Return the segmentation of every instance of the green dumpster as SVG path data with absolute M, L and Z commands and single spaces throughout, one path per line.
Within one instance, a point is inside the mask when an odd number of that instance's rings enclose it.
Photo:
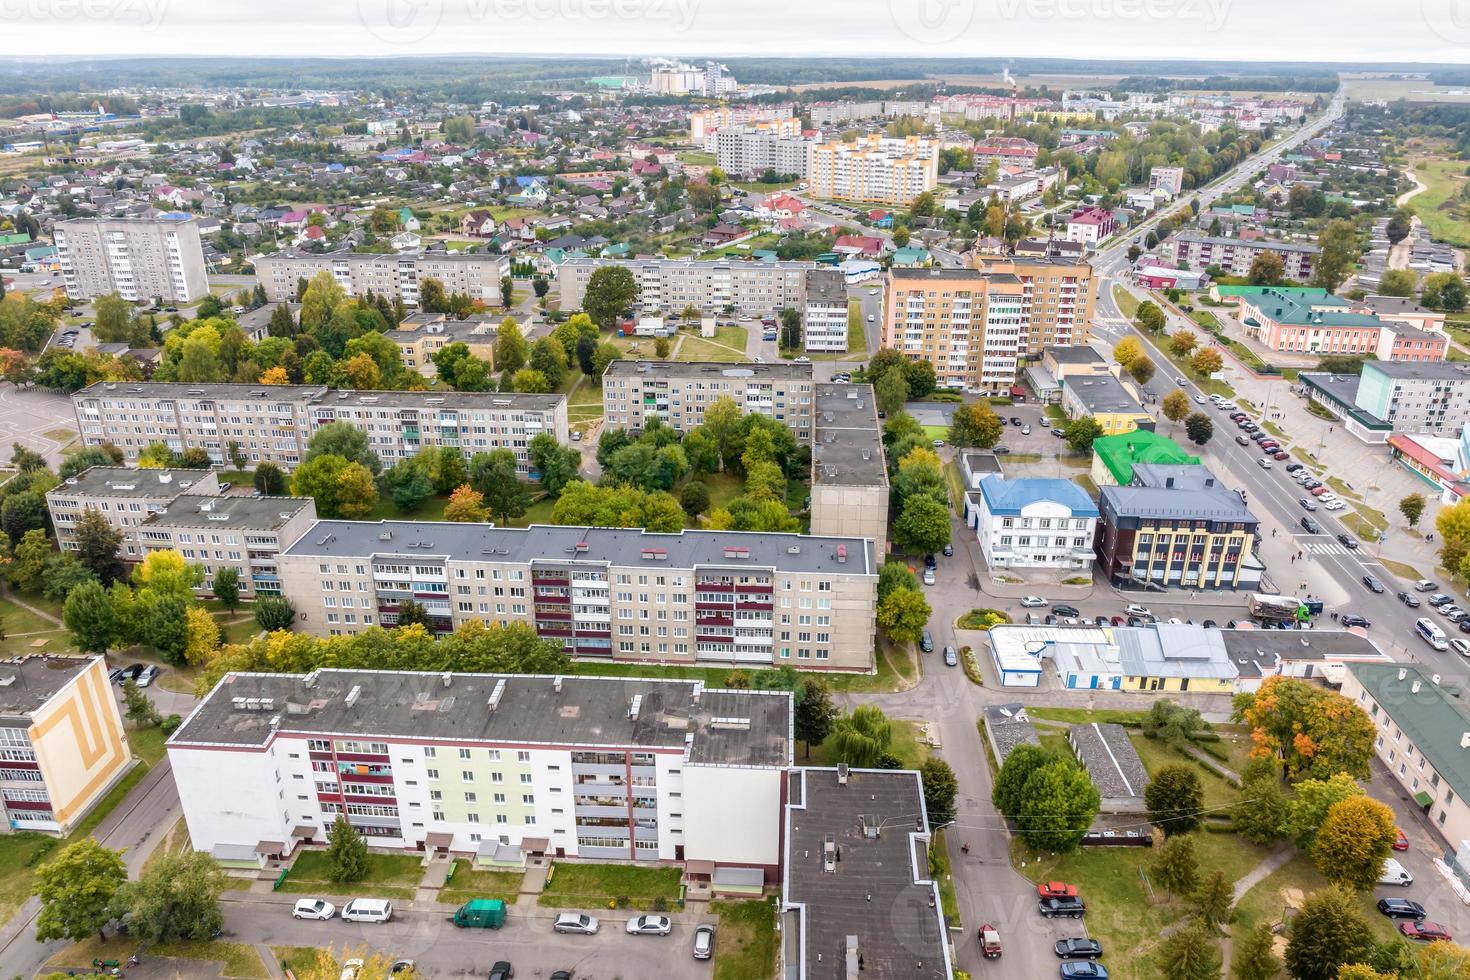
M 457 910 L 453 918 L 454 924 L 459 927 L 472 928 L 491 928 L 498 929 L 504 925 L 506 918 L 506 906 L 503 900 L 495 899 L 475 899 L 466 903 Z

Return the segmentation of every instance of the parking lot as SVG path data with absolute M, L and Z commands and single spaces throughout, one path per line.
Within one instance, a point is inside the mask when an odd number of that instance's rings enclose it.
M 1052 435 L 1050 430 L 1057 425 L 1048 418 L 1044 427 L 1045 410 L 1042 406 L 1031 403 L 1007 405 L 996 405 L 992 408 L 1005 424 L 997 446 L 1005 454 L 1035 455 L 1054 457 L 1067 450 L 1063 440 Z M 957 404 L 945 402 L 909 402 L 903 408 L 923 426 L 948 427 Z M 1029 425 L 1030 433 L 1023 431 Z
M 32 450 L 43 454 L 54 467 L 61 461 L 61 450 L 71 439 L 52 438 L 45 433 L 60 434 L 60 430 L 75 430 L 75 413 L 70 400 L 65 394 L 55 394 L 35 389 L 19 389 L 7 383 L 0 383 L 0 457 L 9 459 L 11 443 L 18 443 Z

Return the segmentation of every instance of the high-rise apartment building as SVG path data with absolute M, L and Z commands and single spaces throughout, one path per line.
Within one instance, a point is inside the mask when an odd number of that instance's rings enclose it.
M 418 305 L 422 280 L 432 278 L 441 282 L 446 294 L 464 294 L 491 307 L 502 306 L 500 281 L 505 272 L 503 256 L 491 254 L 456 254 L 438 253 L 392 254 L 340 252 L 324 253 L 279 252 L 254 258 L 257 281 L 264 287 L 270 302 L 288 302 L 296 300 L 299 279 L 310 280 L 321 271 L 328 271 L 349 296 L 360 296 L 371 290 L 374 294 L 402 300 L 410 308 Z
M 719 167 L 732 176 L 758 175 L 767 170 L 773 170 L 779 175 L 805 177 L 811 140 L 802 137 L 799 119 L 752 123 L 745 126 L 723 128 L 714 133 L 712 140 Z
M 732 398 L 744 413 L 763 414 L 785 424 L 802 444 L 811 439 L 815 387 L 812 365 L 789 363 L 739 363 L 618 360 L 610 363 L 603 379 L 605 427 L 642 430 L 650 418 L 658 418 L 681 433 L 702 425 L 705 409 L 718 398 Z
M 934 189 L 937 185 L 939 148 L 937 141 L 914 137 L 895 139 L 872 135 L 859 138 L 853 142 L 813 143 L 809 148 L 806 175 L 809 192 L 815 197 L 906 207 L 920 194 Z
M 1057 345 L 1079 345 L 1088 343 L 1096 296 L 1096 285 L 1090 264 L 1084 260 L 1057 256 L 1013 256 L 995 257 L 980 255 L 975 260 L 976 267 L 984 272 L 1013 274 L 1022 284 L 1022 320 L 1021 349 L 1027 359 L 1039 359 L 1047 347 Z
M 1023 339 L 1025 286 L 1014 273 L 942 268 L 917 269 L 897 268 L 890 270 L 885 301 L 884 345 L 902 352 L 912 360 L 923 360 L 933 364 L 939 386 L 989 394 L 1004 394 L 1015 382 L 1018 366 L 1026 348 Z
M 410 391 L 333 390 L 321 385 L 277 385 L 99 382 L 72 395 L 80 433 L 85 446 L 113 442 L 131 463 L 148 444 L 164 443 L 175 453 L 202 446 L 217 465 L 229 462 L 232 442 L 246 459 L 256 462 L 268 460 L 290 468 L 301 462 L 312 434 L 322 426 L 341 420 L 365 432 L 371 449 L 388 465 L 428 447 L 456 446 L 466 456 L 505 447 L 515 452 L 522 475 L 530 473 L 529 442 L 536 434 L 548 433 L 564 444 L 569 438 L 565 395 Z
M 203 297 L 209 290 L 197 218 L 183 213 L 170 213 L 154 218 L 75 219 L 56 222 L 53 233 L 66 291 L 71 300 L 84 300 L 114 293 L 131 302 L 159 301 L 176 304 L 190 302 Z
M 848 331 L 849 309 L 845 274 L 841 270 L 822 268 L 809 271 L 806 276 L 806 298 L 803 322 L 803 341 L 805 350 L 814 353 L 846 352 L 848 348 Z
M 634 304 L 635 311 L 648 314 L 660 312 L 677 316 L 690 306 L 709 314 L 723 314 L 730 311 L 744 315 L 772 315 L 788 307 L 801 311 L 806 303 L 807 272 L 818 267 L 813 261 L 738 262 L 719 262 L 673 259 L 642 259 L 630 261 L 581 258 L 565 260 L 556 271 L 561 311 L 581 310 L 587 285 L 595 269 L 614 264 L 630 269 L 640 289 Z

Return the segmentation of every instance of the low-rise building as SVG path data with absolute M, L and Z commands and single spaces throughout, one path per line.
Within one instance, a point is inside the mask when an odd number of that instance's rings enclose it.
M 845 276 L 839 269 L 813 269 L 806 273 L 806 298 L 804 322 L 804 348 L 811 353 L 847 352 L 848 347 L 848 335 L 849 307 Z
M 1090 247 L 1094 247 L 1114 234 L 1117 229 L 1117 218 L 1111 210 L 1098 206 L 1088 206 L 1073 211 L 1066 220 L 1066 239 Z
M 1096 542 L 1097 557 L 1110 581 L 1121 586 L 1148 582 L 1156 586 L 1195 589 L 1258 589 L 1264 567 L 1256 556 L 1259 522 L 1236 491 L 1228 489 L 1205 467 L 1196 465 L 1176 466 L 1135 463 L 1131 486 L 1101 486 L 1099 507 L 1101 515 Z
M 786 692 L 724 691 L 681 680 L 319 669 L 308 674 L 231 673 L 222 678 L 168 741 L 169 760 L 194 849 L 215 854 L 287 855 L 304 843 L 323 843 L 334 820 L 343 815 L 373 846 L 465 855 L 515 865 L 531 855 L 683 865 L 756 869 L 761 883 L 774 884 L 781 864 L 783 782 L 790 759 L 791 700 Z
M 1444 361 L 1448 350 L 1448 337 L 1442 332 L 1430 333 L 1412 324 L 1413 319 L 1386 321 L 1365 305 L 1326 293 L 1312 297 L 1298 295 L 1295 291 L 1261 288 L 1257 293 L 1238 295 L 1238 316 L 1243 335 L 1271 349 L 1284 352 L 1344 356 L 1371 356 L 1383 361 Z
M 967 492 L 964 516 L 967 524 L 974 529 L 989 568 L 1049 569 L 1090 573 L 1094 557 L 1092 548 L 1099 511 L 1081 487 L 1069 480 L 1035 477 L 1012 479 L 997 476 L 981 480 L 979 490 Z
M 1140 429 L 1132 432 L 1095 438 L 1092 445 L 1093 455 L 1091 474 L 1094 484 L 1100 487 L 1109 485 L 1126 486 L 1133 484 L 1133 466 L 1138 464 L 1181 465 L 1198 465 L 1201 461 L 1200 457 L 1189 453 L 1173 440 L 1149 430 Z
M 811 534 L 873 539 L 875 559 L 880 565 L 887 553 L 887 536 L 889 501 L 889 483 L 881 428 L 871 385 L 821 384 L 816 386 L 815 439 L 812 446 Z
M 215 573 L 228 566 L 236 570 L 240 596 L 246 600 L 282 593 L 277 561 L 281 549 L 297 541 L 316 520 L 315 500 L 309 497 L 233 496 L 203 497 L 183 494 L 137 527 L 136 538 L 144 553 L 166 550 L 179 551 L 187 562 L 204 569 L 199 591 L 212 594 Z
M 1020 745 L 1041 746 L 1039 734 L 1030 721 L 1022 703 L 984 705 L 982 715 L 986 736 L 997 763 L 1003 765 L 1010 753 Z
M 71 832 L 128 771 L 133 761 L 104 658 L 47 656 L 14 657 L 0 664 L 0 741 L 3 745 L 3 759 L 0 763 L 0 792 L 6 827 L 12 831 L 41 831 L 63 836 Z
M 657 418 L 682 433 L 701 425 L 707 408 L 720 397 L 733 399 L 742 412 L 766 415 L 788 426 L 802 443 L 811 439 L 815 387 L 812 364 L 649 361 L 611 361 L 602 382 L 606 426 L 641 431 L 649 418 Z
M 1382 320 L 1401 323 L 1429 333 L 1443 334 L 1445 323 L 1445 312 L 1430 310 L 1420 305 L 1410 298 L 1378 295 L 1368 295 L 1360 302 Z
M 432 356 L 453 343 L 465 343 L 472 355 L 486 362 L 493 371 L 498 324 L 487 319 L 449 320 L 441 314 L 414 314 L 404 320 L 397 329 L 384 333 L 386 337 L 398 345 L 404 366 L 426 377 L 434 377 L 438 371 Z
M 1283 261 L 1286 277 L 1296 281 L 1305 281 L 1311 278 L 1315 259 L 1320 250 L 1316 245 L 1257 239 L 1242 239 L 1183 232 L 1170 237 L 1160 245 L 1160 256 L 1170 263 L 1182 263 L 1188 269 L 1204 269 L 1212 265 L 1217 266 L 1227 275 L 1248 276 L 1251 264 L 1257 256 L 1269 252 L 1277 254 Z
M 1131 386 L 1110 375 L 1088 375 L 1076 374 L 1061 380 L 1061 406 L 1070 420 L 1089 416 L 1098 423 L 1104 435 L 1114 435 L 1132 432 L 1139 429 L 1152 429 L 1155 423 L 1152 417 L 1144 410 Z
M 1131 741 L 1127 730 L 1120 724 L 1094 722 L 1069 726 L 1067 733 L 1068 742 L 1099 793 L 1102 813 L 1144 812 L 1144 792 L 1149 780 L 1147 771 Z
M 96 510 L 124 536 L 118 553 L 125 561 L 136 562 L 146 553 L 137 538 L 137 528 L 152 516 L 161 512 L 178 497 L 187 494 L 211 499 L 221 493 L 217 475 L 213 470 L 177 469 L 141 469 L 95 466 L 64 480 L 45 495 L 59 549 L 77 551 L 76 523 L 88 509 Z

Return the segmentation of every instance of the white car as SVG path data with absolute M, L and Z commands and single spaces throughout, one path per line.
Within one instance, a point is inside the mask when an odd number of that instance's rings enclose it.
M 554 932 L 589 935 L 596 934 L 600 926 L 599 920 L 595 916 L 579 913 L 566 912 L 558 914 L 554 922 Z
M 1130 616 L 1145 617 L 1152 618 L 1153 614 L 1148 607 L 1138 604 L 1128 604 L 1125 609 L 1126 615 Z
M 1025 608 L 1037 608 L 1049 606 L 1049 601 L 1040 596 L 1033 595 L 1029 595 L 1022 598 L 1020 602 L 1021 606 Z
M 1272 465 L 1270 460 L 1263 457 L 1257 459 L 1257 462 L 1260 467 L 1264 469 L 1271 469 Z
M 670 918 L 664 915 L 649 914 L 639 916 L 628 921 L 626 925 L 626 933 L 633 935 L 668 935 L 672 929 L 672 923 Z
M 364 966 L 364 960 L 360 958 L 353 958 L 344 961 L 339 980 L 356 980 L 356 978 Z
M 1323 504 L 1324 509 L 1331 511 L 1335 511 L 1345 509 L 1346 504 L 1340 500 L 1335 500 Z
M 336 910 L 334 904 L 318 899 L 301 899 L 295 903 L 292 914 L 295 919 L 328 920 L 334 916 Z
M 1449 646 L 1455 652 L 1464 657 L 1470 657 L 1470 641 L 1459 638 L 1449 639 Z
M 1197 404 L 1202 405 L 1206 404 L 1206 399 L 1197 394 L 1193 396 L 1193 401 Z

